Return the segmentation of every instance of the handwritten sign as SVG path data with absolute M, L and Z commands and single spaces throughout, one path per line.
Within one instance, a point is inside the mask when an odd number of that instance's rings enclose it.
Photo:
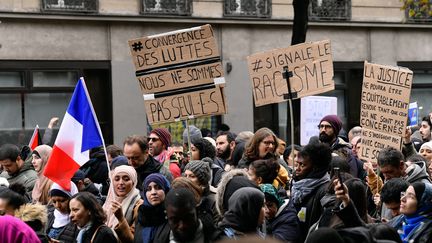
M 401 142 L 404 135 L 407 124 L 409 102 L 413 77 L 412 71 L 406 68 L 398 67 L 393 67 L 365 62 L 364 69 L 363 85 L 361 96 L 361 111 L 360 124 L 363 128 L 362 137 L 362 145 L 360 153 L 361 158 L 367 160 L 376 160 L 377 153 L 384 147 L 391 146 L 401 150 Z M 370 154 L 365 152 L 370 150 Z
M 226 104 L 223 89 L 225 82 L 223 68 L 213 31 L 210 25 L 203 26 L 180 30 L 129 40 L 129 45 L 139 86 L 144 96 L 146 111 L 150 124 L 169 122 L 200 116 L 222 114 L 226 113 Z M 215 108 L 211 105 L 214 101 L 219 102 Z
M 284 94 L 288 94 L 288 88 L 287 83 L 282 74 L 284 66 L 288 66 L 289 71 L 292 71 L 293 77 L 290 78 L 291 91 L 293 94 L 293 98 L 298 98 L 326 92 L 334 89 L 333 72 L 333 66 L 330 41 L 326 40 L 323 41 L 295 45 L 290 47 L 252 55 L 247 57 L 250 79 L 252 84 L 255 106 L 260 106 L 268 104 L 277 103 L 285 101 Z
M 146 111 L 147 111 L 149 123 L 154 124 L 178 121 L 186 116 L 190 118 L 204 116 L 219 114 L 226 114 L 225 99 L 222 86 L 209 89 L 205 89 L 198 91 L 184 93 L 158 98 L 148 97 L 144 95 Z
M 319 135 L 319 130 L 317 126 L 322 118 L 327 115 L 333 114 L 337 114 L 337 97 L 315 96 L 310 96 L 301 98 L 300 127 L 300 145 L 307 145 L 311 137 Z

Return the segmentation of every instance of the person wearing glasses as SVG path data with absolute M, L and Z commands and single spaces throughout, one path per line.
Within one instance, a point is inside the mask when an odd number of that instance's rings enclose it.
M 170 181 L 172 181 L 172 176 L 168 169 L 161 163 L 155 159 L 149 153 L 149 146 L 147 137 L 138 135 L 131 135 L 126 138 L 124 142 L 123 153 L 128 161 L 128 165 L 134 167 L 137 173 L 138 177 L 138 182 L 136 187 L 141 191 L 143 191 L 143 183 L 147 176 L 153 173 L 160 173 L 166 177 Z
M 156 128 L 151 131 L 148 140 L 149 148 L 149 152 L 155 159 L 169 167 L 169 169 L 174 179 L 181 176 L 181 170 L 175 155 L 173 155 L 174 151 L 169 147 L 171 143 L 171 135 L 167 128 Z
M 318 126 L 319 132 L 319 141 L 322 143 L 328 144 L 331 148 L 333 152 L 345 158 L 347 162 L 350 166 L 350 174 L 357 178 L 364 179 L 366 176 L 366 172 L 363 168 L 363 163 L 358 159 L 354 156 L 351 150 L 351 145 L 338 136 L 342 128 L 342 122 L 337 115 L 328 115 L 322 118 Z
M 288 184 L 288 167 L 287 163 L 280 158 L 279 154 L 277 154 L 276 149 L 279 144 L 276 136 L 273 131 L 268 128 L 264 127 L 256 131 L 252 138 L 246 146 L 242 159 L 238 163 L 238 168 L 243 168 L 248 170 L 251 163 L 256 160 L 263 160 L 272 159 L 277 160 L 280 166 L 276 180 L 275 186 L 279 188 L 285 188 Z
M 432 183 L 416 182 L 410 185 L 405 192 L 401 193 L 400 215 L 391 220 L 388 224 L 397 230 L 403 242 L 430 242 L 432 238 Z

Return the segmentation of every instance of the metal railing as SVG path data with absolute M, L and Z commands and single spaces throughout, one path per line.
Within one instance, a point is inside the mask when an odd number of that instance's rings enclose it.
M 224 16 L 231 17 L 249 17 L 270 18 L 271 16 L 271 12 L 272 4 L 271 0 L 225 0 L 224 7 Z
M 158 14 L 173 15 L 188 16 L 192 14 L 192 0 L 143 0 L 143 11 L 141 11 L 145 14 Z
M 98 12 L 98 0 L 42 0 L 42 10 L 45 11 L 54 11 L 59 12 L 63 11 L 68 12 L 76 12 L 93 13 Z
M 351 0 L 311 0 L 309 7 L 309 20 L 320 21 L 324 20 L 325 21 L 334 20 L 332 21 L 347 20 L 351 20 Z

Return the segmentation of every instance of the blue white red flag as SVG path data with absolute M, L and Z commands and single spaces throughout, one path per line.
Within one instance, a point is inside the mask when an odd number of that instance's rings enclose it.
M 76 171 L 84 164 L 89 161 L 89 155 L 92 148 L 98 147 L 104 144 L 103 139 L 99 125 L 83 78 L 81 77 L 78 82 L 73 94 L 69 105 L 64 117 L 54 144 L 52 152 L 44 171 L 44 175 L 67 190 L 70 190 L 70 181 Z

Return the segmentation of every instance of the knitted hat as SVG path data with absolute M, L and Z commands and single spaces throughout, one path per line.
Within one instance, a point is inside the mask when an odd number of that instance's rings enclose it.
M 153 133 L 157 135 L 163 144 L 168 148 L 171 142 L 171 135 L 167 128 L 157 128 L 155 129 L 154 129 L 149 133 L 151 134 Z
M 200 130 L 196 126 L 192 125 L 189 126 L 190 139 L 191 141 L 195 139 L 199 139 L 202 138 L 202 134 Z M 183 132 L 183 143 L 186 144 L 188 143 L 187 133 L 187 129 L 186 128 Z
M 335 135 L 338 135 L 342 127 L 342 122 L 338 116 L 336 115 L 326 115 L 328 116 L 323 117 L 320 122 L 319 124 L 324 121 L 329 122 L 333 129 L 334 129 Z
M 229 199 L 233 194 L 236 191 L 241 188 L 246 187 L 252 187 L 258 189 L 260 188 L 253 182 L 246 177 L 242 176 L 234 176 L 226 185 L 225 190 L 223 196 L 223 209 L 225 212 L 228 211 L 228 204 Z
M 261 191 L 264 193 L 266 201 L 270 201 L 276 203 L 279 209 L 279 207 L 285 202 L 279 196 L 277 191 L 275 187 L 271 184 L 261 184 L 260 187 Z
M 428 141 L 430 142 L 426 142 L 421 145 L 420 150 L 423 149 L 428 149 L 432 150 L 432 141 Z
M 208 185 L 211 178 L 211 171 L 209 163 L 205 161 L 199 160 L 195 160 L 191 161 L 186 165 L 184 171 L 189 170 L 194 173 L 201 185 L 205 186 Z

